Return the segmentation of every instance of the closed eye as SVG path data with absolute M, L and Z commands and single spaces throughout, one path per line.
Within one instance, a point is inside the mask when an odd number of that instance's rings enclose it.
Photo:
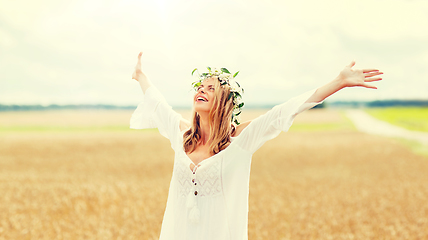
M 215 91 L 215 88 L 211 85 L 208 86 L 208 87 L 210 91 Z M 201 85 L 198 87 L 197 86 L 197 91 L 198 91 L 205 86 Z

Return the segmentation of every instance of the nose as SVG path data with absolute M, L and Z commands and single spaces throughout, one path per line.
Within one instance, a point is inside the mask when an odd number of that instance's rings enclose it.
M 199 90 L 199 92 L 204 93 L 205 93 L 204 88 L 202 86 Z

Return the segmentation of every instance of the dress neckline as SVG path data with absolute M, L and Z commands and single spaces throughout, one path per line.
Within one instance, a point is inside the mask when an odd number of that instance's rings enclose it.
M 197 164 L 196 165 L 193 161 L 187 154 L 182 147 L 182 151 L 184 155 L 185 155 L 188 160 L 189 163 L 195 165 L 193 166 L 198 166 L 205 165 L 205 164 L 218 156 L 222 155 L 227 149 L 229 149 L 232 144 L 236 138 L 237 137 L 231 137 L 231 143 L 224 149 L 220 151 L 216 154 L 213 155 L 209 157 L 204 159 Z
M 196 167 L 197 166 L 201 166 L 201 164 L 205 165 L 205 164 L 213 159 L 215 159 L 216 156 L 221 155 L 228 149 L 229 149 L 234 142 L 245 132 L 252 123 L 254 121 L 251 121 L 249 125 L 243 129 L 241 133 L 238 136 L 234 137 L 230 136 L 231 142 L 229 145 L 229 146 L 222 150 L 218 153 L 207 158 L 202 160 L 202 161 L 197 164 L 194 163 L 187 154 L 184 150 L 183 146 L 183 142 L 181 142 L 181 150 L 182 152 L 185 156 L 188 162 L 188 163 L 192 164 Z M 180 136 L 183 136 L 183 133 L 190 129 L 186 129 L 182 131 L 180 131 Z M 181 140 L 183 139 L 182 137 Z

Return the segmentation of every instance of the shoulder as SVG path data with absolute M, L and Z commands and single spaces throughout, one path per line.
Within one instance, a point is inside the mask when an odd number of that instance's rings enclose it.
M 235 131 L 233 135 L 233 137 L 235 137 L 239 136 L 239 135 L 251 122 L 252 121 L 247 121 L 237 126 Z

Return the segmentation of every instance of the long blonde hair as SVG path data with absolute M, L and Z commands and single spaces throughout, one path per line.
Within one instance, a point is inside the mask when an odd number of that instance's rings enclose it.
M 235 126 L 231 123 L 233 108 L 233 98 L 229 97 L 230 89 L 228 85 L 220 85 L 220 83 L 216 78 L 215 85 L 213 104 L 209 114 L 209 122 L 210 132 L 209 141 L 211 141 L 209 148 L 210 153 L 214 155 L 229 146 L 231 137 L 235 131 Z M 191 128 L 183 134 L 183 146 L 186 153 L 190 153 L 195 150 L 201 137 L 200 118 L 199 114 L 193 110 L 193 119 Z

